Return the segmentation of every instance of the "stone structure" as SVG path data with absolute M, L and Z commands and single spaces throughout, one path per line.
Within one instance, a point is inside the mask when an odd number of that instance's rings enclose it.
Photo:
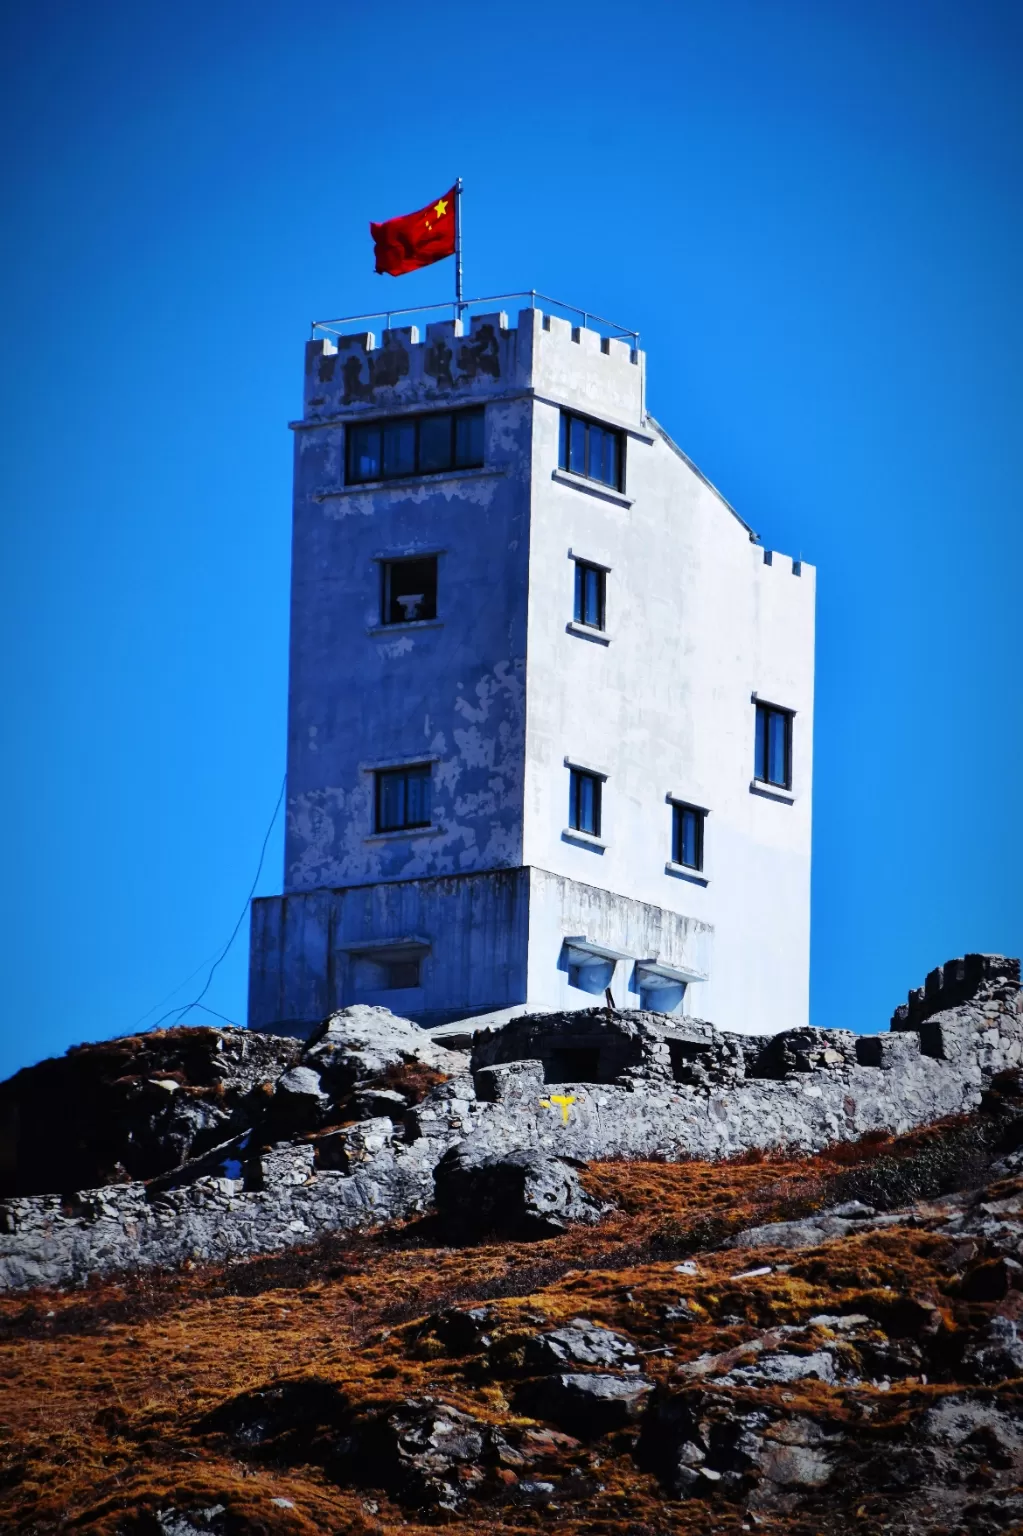
M 617 1004 L 712 1017 L 721 1026 L 765 1032 L 807 1022 L 815 573 L 810 567 L 770 553 L 645 409 L 644 353 L 531 307 L 511 325 L 503 312 L 425 328 L 316 341 L 307 347 L 305 412 L 296 429 L 285 894 L 253 903 L 249 1026 L 302 1036 L 339 1006 L 380 1003 L 425 1025 L 500 1011 L 585 1008 L 610 985 Z M 777 736 L 773 767 L 757 756 L 757 721 L 771 705 Z
M 333 1017 L 267 1089 L 256 1119 L 257 1095 L 246 1097 L 253 1117 L 247 1132 L 169 1175 L 82 1192 L 27 1196 L 0 1202 L 0 1288 L 80 1282 L 90 1273 L 262 1252 L 304 1242 L 325 1231 L 351 1229 L 426 1212 L 434 1200 L 434 1172 L 447 1153 L 469 1181 L 511 1153 L 543 1154 L 553 1159 L 726 1157 L 752 1148 L 813 1150 L 872 1131 L 898 1132 L 976 1107 L 994 1075 L 1023 1065 L 1023 1002 L 1018 961 L 989 956 L 950 963 L 958 990 L 942 994 L 956 1005 L 931 1014 L 920 1032 L 904 1028 L 875 1036 L 802 1028 L 761 1040 L 725 1035 L 696 1021 L 598 1009 L 516 1020 L 501 1031 L 481 1031 L 470 1057 L 441 1050 L 430 1036 L 381 1009 L 354 1008 Z M 436 1084 L 421 1096 L 395 1091 L 410 1067 L 431 1071 Z M 573 1219 L 571 1181 L 554 1172 L 547 1186 L 562 1190 L 564 1215 Z M 544 1187 L 543 1166 L 529 1157 L 532 1190 Z M 492 1182 L 507 1191 L 516 1181 L 494 1175 Z

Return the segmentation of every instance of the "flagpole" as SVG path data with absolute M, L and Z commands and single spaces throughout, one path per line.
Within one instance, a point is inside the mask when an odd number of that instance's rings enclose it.
M 462 234 L 461 219 L 461 203 L 463 183 L 460 176 L 456 182 L 455 215 L 455 288 L 456 318 L 461 321 L 463 310 Z

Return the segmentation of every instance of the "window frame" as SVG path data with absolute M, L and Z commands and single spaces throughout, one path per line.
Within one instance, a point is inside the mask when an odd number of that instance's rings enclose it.
M 623 430 L 565 407 L 559 407 L 559 437 L 558 460 L 559 470 L 620 494 L 624 494 L 625 476 L 625 448 L 627 435 Z M 595 429 L 613 439 L 616 446 L 616 474 L 614 480 L 607 480 L 601 475 L 590 474 L 590 432 Z M 571 455 L 570 441 L 573 423 L 579 423 L 585 431 L 583 456 L 586 468 L 582 471 L 570 467 Z
M 608 572 L 605 567 L 579 557 L 572 556 L 575 568 L 574 585 L 573 622 L 601 632 L 606 632 L 606 580 Z M 598 617 L 596 623 L 592 623 L 584 616 L 586 608 L 586 595 L 585 588 L 586 576 L 591 573 L 596 577 Z
M 794 710 L 757 698 L 755 702 L 754 782 L 791 793 L 793 777 L 793 725 L 795 714 Z M 770 723 L 773 716 L 783 721 L 784 741 L 784 778 L 780 780 L 770 777 Z
M 485 468 L 485 405 L 459 408 L 349 422 L 345 429 L 345 485 L 356 485 L 414 479 L 429 475 Z M 421 423 L 426 420 L 434 420 L 447 415 L 450 419 L 449 459 L 445 466 L 426 469 L 421 468 Z M 389 474 L 385 472 L 383 460 L 383 433 L 389 426 L 411 426 L 414 430 L 413 467 Z M 356 434 L 367 429 L 376 430 L 380 436 L 377 473 L 360 477 L 355 471 L 355 452 Z M 476 416 L 482 421 L 480 457 L 460 463 L 457 457 L 458 421 Z
M 439 587 L 439 556 L 436 552 L 406 556 L 381 557 L 378 562 L 380 567 L 380 627 L 393 627 L 411 624 L 435 622 L 437 618 Z M 410 619 L 405 617 L 395 618 L 389 617 L 393 601 L 391 572 L 395 566 L 433 563 L 433 611 Z
M 432 760 L 427 762 L 397 765 L 392 768 L 384 767 L 373 770 L 374 782 L 374 835 L 384 835 L 432 827 Z M 404 818 L 401 822 L 384 825 L 382 817 L 382 801 L 384 785 L 387 779 L 401 779 L 405 780 L 403 800 Z M 409 821 L 408 816 L 408 780 L 414 775 L 429 786 L 426 820 Z
M 670 801 L 672 813 L 671 848 L 671 862 L 680 869 L 702 874 L 704 870 L 705 856 L 705 838 L 707 809 L 690 803 L 674 799 Z M 683 820 L 688 813 L 694 816 L 696 825 L 696 863 L 689 863 L 681 857 L 683 849 L 683 838 L 682 834 Z
M 598 839 L 602 838 L 602 793 L 604 778 L 599 774 L 581 767 L 569 765 L 570 778 L 569 813 L 569 830 Z M 583 784 L 588 781 L 593 787 L 593 828 L 582 825 L 580 809 Z

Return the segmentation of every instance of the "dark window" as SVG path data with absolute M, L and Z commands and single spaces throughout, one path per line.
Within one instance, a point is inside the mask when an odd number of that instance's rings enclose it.
M 571 828 L 599 837 L 601 828 L 601 799 L 602 781 L 598 776 L 581 770 L 571 769 L 570 774 L 570 803 L 569 824 Z
M 756 707 L 755 764 L 755 779 L 790 790 L 792 778 L 791 767 L 792 725 L 792 712 L 765 704 L 758 703 Z
M 697 807 L 673 803 L 672 862 L 696 870 L 703 870 L 704 823 L 706 813 Z
M 437 606 L 437 556 L 418 559 L 407 559 L 381 562 L 382 595 L 381 600 L 381 623 L 385 625 L 436 619 Z
M 431 770 L 429 765 L 418 765 L 413 767 L 383 770 L 376 772 L 376 832 L 383 832 L 430 825 L 431 811 Z
M 623 478 L 623 436 L 621 432 L 562 410 L 560 424 L 559 465 L 562 468 L 620 490 Z
M 600 568 L 581 561 L 575 561 L 575 621 L 601 630 L 605 629 L 605 604 L 606 572 Z
M 383 989 L 392 990 L 418 987 L 420 983 L 420 960 L 418 956 L 384 961 L 381 967 L 383 972 L 382 983 Z
M 354 425 L 347 428 L 347 484 L 441 472 L 455 468 L 477 468 L 483 465 L 484 409 L 480 407 L 458 412 L 447 412 Z

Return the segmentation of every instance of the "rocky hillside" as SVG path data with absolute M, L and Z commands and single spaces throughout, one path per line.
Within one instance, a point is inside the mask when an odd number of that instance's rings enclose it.
M 440 1521 L 457 1533 L 538 1531 L 647 1536 L 666 1532 L 959 1533 L 981 1536 L 1023 1528 L 1023 1083 L 1007 1073 L 988 1090 L 978 1111 L 902 1137 L 878 1135 L 813 1156 L 748 1154 L 731 1162 L 604 1162 L 576 1172 L 593 1220 L 532 1241 L 451 1238 L 435 1213 L 373 1232 L 329 1236 L 279 1255 L 94 1282 L 79 1291 L 38 1291 L 2 1299 L 0 1527 L 11 1532 L 127 1536 L 302 1536 L 434 1528 Z
M 799 1028 L 760 1042 L 725 1036 L 700 1021 L 604 1009 L 522 1018 L 455 1051 L 384 1009 L 343 1009 L 303 1043 L 227 1030 L 172 1030 L 79 1048 L 0 1083 L 0 1426 L 0 1529 L 35 1536 L 295 1536 L 447 1526 L 464 1534 L 560 1528 L 579 1536 L 774 1531 L 811 1536 L 989 1536 L 1023 1527 L 1023 1005 L 1017 960 L 973 955 L 938 968 L 878 1036 Z

